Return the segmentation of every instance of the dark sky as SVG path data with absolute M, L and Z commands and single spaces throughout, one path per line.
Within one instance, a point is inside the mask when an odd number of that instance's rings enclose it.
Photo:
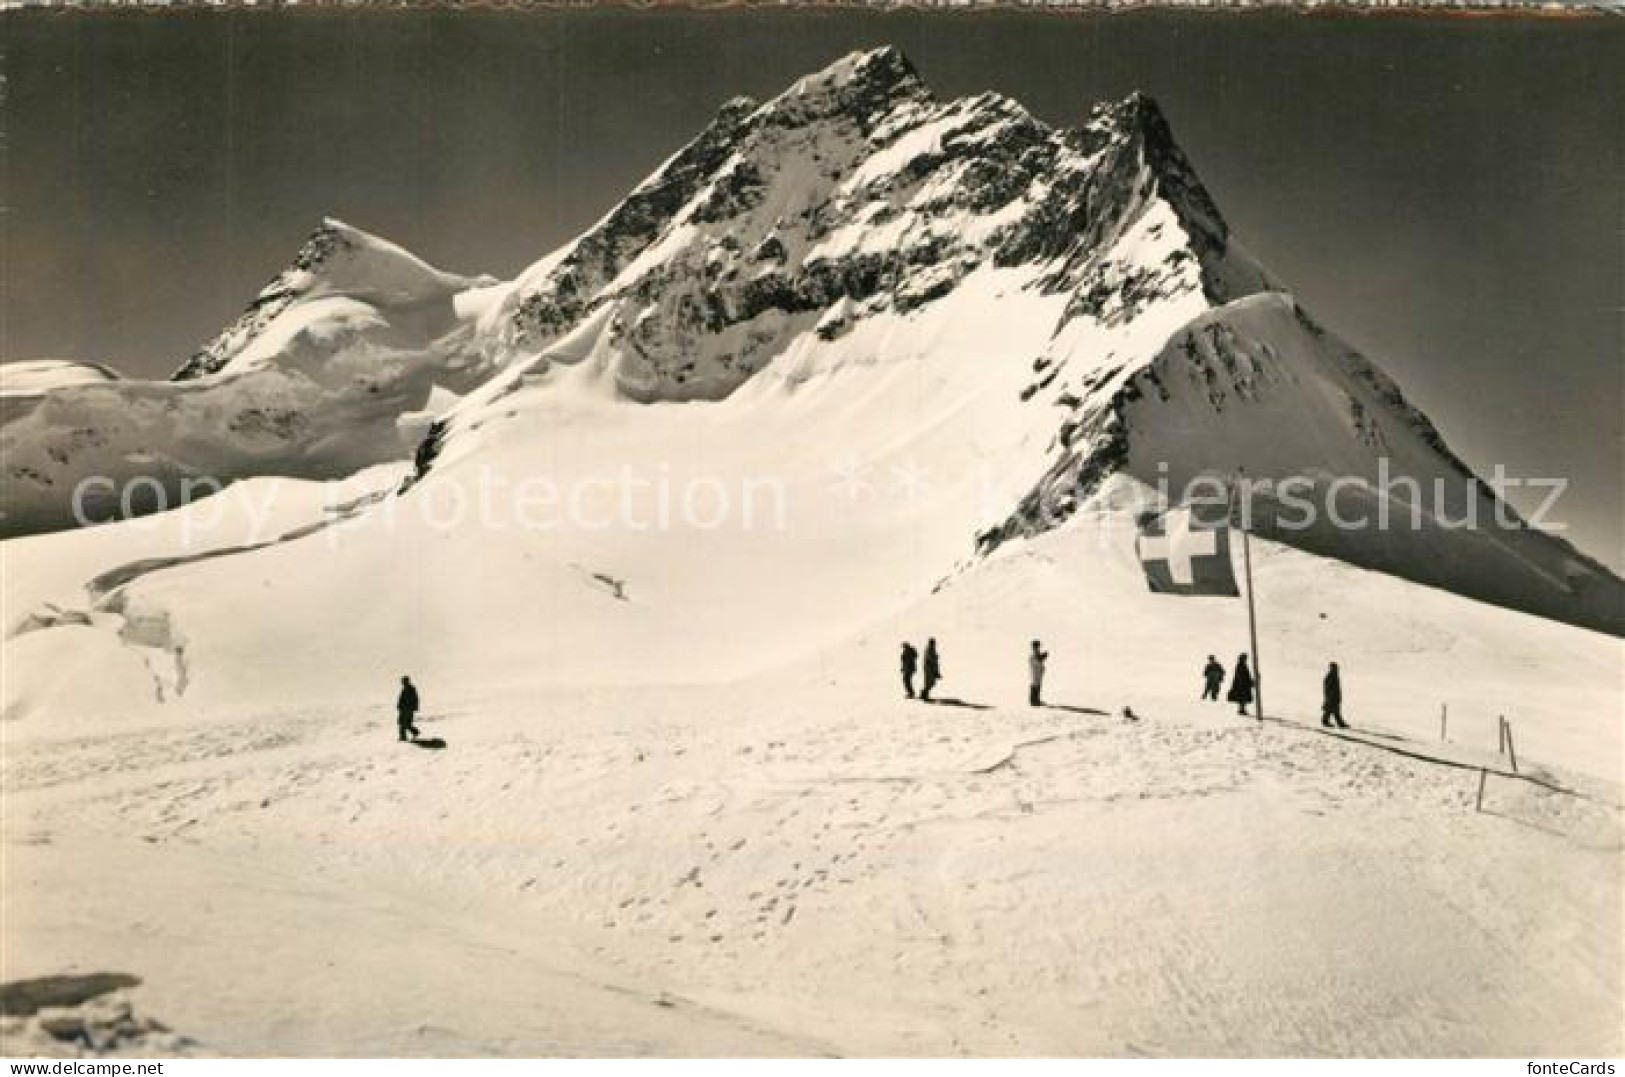
M 1560 511 L 1581 546 L 1618 568 L 1625 559 L 1625 20 L 1170 14 L 1109 15 L 583 11 L 534 13 L 216 11 L 173 13 L 13 13 L 4 16 L 5 234 L 0 255 L 0 356 L 94 358 L 136 375 L 163 375 L 239 311 L 326 213 L 388 237 L 447 269 L 510 275 L 589 224 L 735 94 L 767 95 L 852 48 L 898 44 L 942 97 L 996 88 L 1051 122 L 1077 124 L 1090 102 L 1142 88 L 1155 96 L 1237 234 L 1322 320 L 1390 370 L 1474 468 L 1570 479 Z

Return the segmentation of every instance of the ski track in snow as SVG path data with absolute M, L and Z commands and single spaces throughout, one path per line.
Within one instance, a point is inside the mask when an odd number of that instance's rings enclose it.
M 288 1051 L 288 1025 L 312 1006 L 344 1017 L 315 1050 L 507 1053 L 704 1053 L 1505 1054 L 1618 1053 L 1620 813 L 1613 806 L 1498 777 L 1477 815 L 1475 774 L 1210 710 L 1136 724 L 1081 708 L 1036 710 L 790 698 L 744 688 L 574 690 L 466 701 L 421 723 L 444 751 L 396 744 L 389 714 L 306 711 L 88 736 L 12 740 L 4 757 L 7 861 L 23 877 L 49 879 L 54 856 L 72 864 L 78 893 L 15 906 L 7 978 L 63 963 L 130 968 L 148 980 L 146 1008 L 204 1046 L 232 1053 Z M 191 995 L 149 995 L 194 977 L 209 948 L 155 941 L 190 934 L 159 886 L 118 879 L 117 865 L 130 855 L 195 887 L 195 901 L 228 906 L 244 891 L 270 922 L 263 945 L 348 951 L 381 947 L 383 967 L 469 961 L 470 932 L 495 932 L 497 976 L 531 1020 L 580 1021 L 546 998 L 561 977 L 589 995 L 586 1013 L 619 1016 L 632 1040 L 536 1040 L 496 1034 L 514 1018 L 501 1007 L 471 1014 L 450 991 L 377 1013 L 365 985 L 262 978 Z M 378 901 L 427 925 L 406 941 L 365 917 L 341 934 L 330 924 Z M 120 921 L 155 950 L 105 936 Z M 113 922 L 74 930 L 86 911 Z M 288 923 L 290 902 L 319 912 Z

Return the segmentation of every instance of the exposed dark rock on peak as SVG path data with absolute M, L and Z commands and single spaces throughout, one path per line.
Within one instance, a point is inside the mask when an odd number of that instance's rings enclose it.
M 213 373 L 227 363 L 240 343 L 288 307 L 300 294 L 300 284 L 306 275 L 316 271 L 338 251 L 353 242 L 349 227 L 331 218 L 324 218 L 301 245 L 288 267 L 262 289 L 246 310 L 229 326 L 185 361 L 170 377 L 175 381 L 186 381 Z
M 512 319 L 517 342 L 524 344 L 551 338 L 576 323 L 594 296 L 663 231 L 699 192 L 731 154 L 757 111 L 757 104 L 747 96 L 729 100 L 708 126 L 566 250 L 546 280 L 522 299 Z
M 763 108 L 768 122 L 802 124 L 839 113 L 865 123 L 901 103 L 931 101 L 932 94 L 912 65 L 898 49 L 888 46 L 869 51 L 850 54 L 816 73 L 802 78 Z

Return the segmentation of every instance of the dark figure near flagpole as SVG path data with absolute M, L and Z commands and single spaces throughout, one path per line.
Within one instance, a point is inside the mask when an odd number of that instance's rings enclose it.
M 1219 700 L 1225 676 L 1224 668 L 1213 655 L 1209 655 L 1203 670 L 1204 687 L 1202 699 L 1215 701 Z
M 1254 696 L 1254 679 L 1248 664 L 1247 656 L 1243 654 L 1238 656 L 1227 699 L 1238 705 L 1238 713 L 1246 716 L 1248 705 L 1252 703 Z
M 903 685 L 905 689 L 906 698 L 915 699 L 915 692 L 913 682 L 917 668 L 918 658 L 918 652 L 911 643 L 906 641 L 901 644 L 900 667 Z
M 416 689 L 408 676 L 402 676 L 400 690 L 397 702 L 398 730 L 398 739 L 402 741 L 416 738 L 420 733 L 415 724 L 415 715 L 419 709 L 419 697 Z
M 1331 662 L 1323 680 L 1323 696 L 1322 725 L 1331 728 L 1349 728 L 1341 714 L 1342 693 L 1339 668 L 1336 662 Z
M 1041 641 L 1033 640 L 1028 658 L 1029 670 L 1029 704 L 1033 707 L 1042 706 L 1042 688 L 1048 653 L 1042 650 Z
M 941 678 L 940 660 L 935 639 L 931 637 L 928 641 L 924 654 L 923 665 L 923 683 L 920 697 L 922 701 L 930 702 L 930 693 Z

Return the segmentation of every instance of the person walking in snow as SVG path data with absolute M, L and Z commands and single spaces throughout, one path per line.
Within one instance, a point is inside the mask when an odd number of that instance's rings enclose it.
M 397 700 L 398 740 L 403 741 L 417 738 L 419 731 L 415 725 L 415 716 L 420 706 L 418 692 L 408 676 L 401 676 L 401 688 Z
M 1225 676 L 1225 671 L 1222 665 L 1216 661 L 1215 656 L 1209 655 L 1203 671 L 1204 683 L 1203 700 L 1219 700 Z
M 1228 701 L 1238 704 L 1238 713 L 1246 715 L 1248 706 L 1254 699 L 1254 678 L 1249 668 L 1247 656 L 1243 654 L 1238 657 L 1227 697 Z
M 1323 680 L 1323 694 L 1322 725 L 1326 727 L 1345 729 L 1349 727 L 1341 715 L 1342 694 L 1339 668 L 1336 662 L 1331 662 Z
M 914 680 L 918 662 L 918 653 L 915 647 L 905 640 L 901 646 L 900 665 L 903 685 L 908 699 L 915 699 Z
M 1028 658 L 1029 676 L 1029 704 L 1033 707 L 1042 706 L 1042 688 L 1048 653 L 1042 650 L 1041 641 L 1033 640 Z
M 940 659 L 935 639 L 931 637 L 928 641 L 924 654 L 923 663 L 923 683 L 920 697 L 922 701 L 930 702 L 930 694 L 935 685 L 940 681 L 942 676 L 941 672 Z

